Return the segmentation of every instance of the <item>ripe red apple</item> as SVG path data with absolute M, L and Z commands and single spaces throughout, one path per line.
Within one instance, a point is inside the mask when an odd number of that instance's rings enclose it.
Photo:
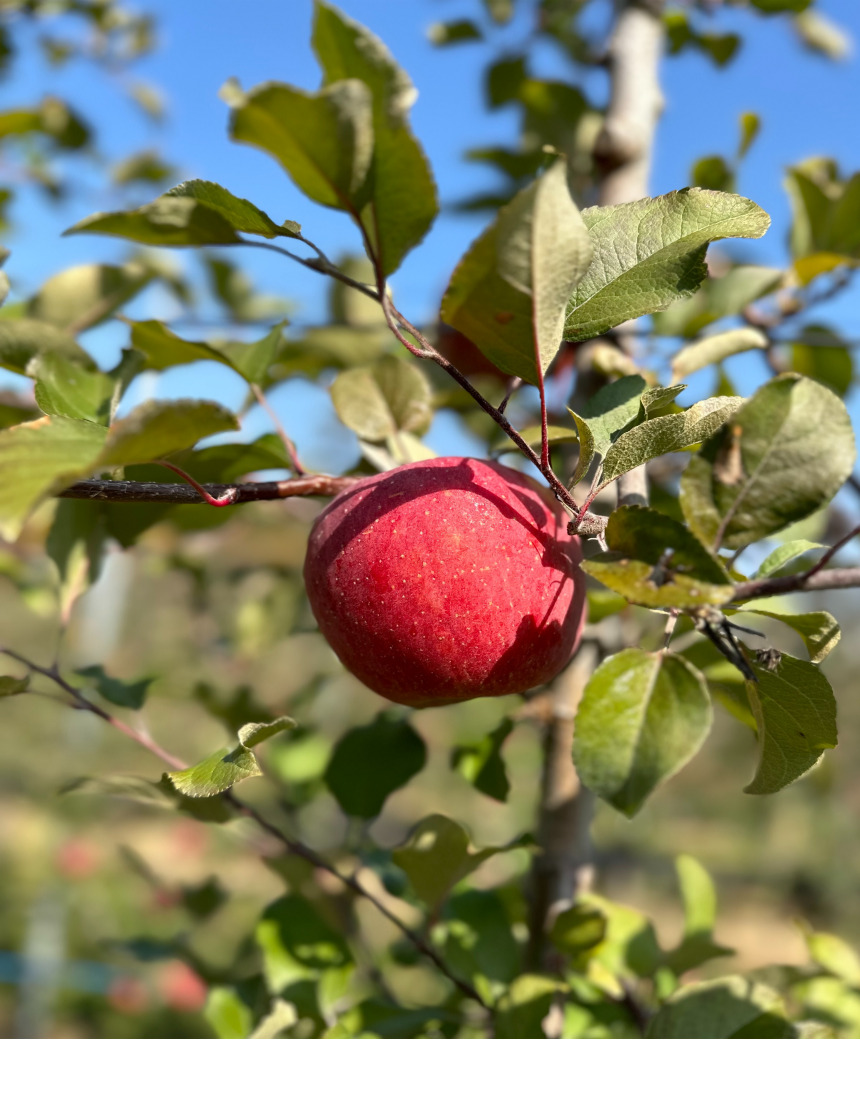
M 585 580 L 578 567 L 581 556 L 579 541 L 567 534 L 565 519 L 546 492 L 531 479 L 500 464 L 468 458 L 442 457 L 411 464 L 367 479 L 338 495 L 318 517 L 311 531 L 304 572 L 309 601 L 323 634 L 345 666 L 363 683 L 390 700 L 418 707 L 442 705 L 472 698 L 521 692 L 547 682 L 564 667 L 580 641 L 585 608 Z

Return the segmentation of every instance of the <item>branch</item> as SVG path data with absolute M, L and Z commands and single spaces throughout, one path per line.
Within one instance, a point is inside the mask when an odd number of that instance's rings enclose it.
M 783 577 L 767 578 L 743 582 L 735 586 L 733 600 L 748 600 L 794 592 L 821 591 L 860 587 L 860 567 L 847 567 L 830 570 L 812 571 Z
M 368 901 L 388 920 L 466 997 L 489 1011 L 489 1006 L 474 987 L 454 974 L 445 960 L 420 936 L 411 929 L 381 901 L 356 880 L 355 875 L 345 875 L 324 857 L 301 841 L 291 838 L 262 816 L 258 810 L 238 799 L 233 791 L 229 790 L 221 797 L 239 812 L 255 821 L 263 830 L 279 840 L 289 852 L 334 877 L 356 895 Z M 44 667 L 3 646 L 0 652 L 35 672 L 48 678 L 72 698 L 74 708 L 91 712 L 152 753 L 174 770 L 183 770 L 188 766 L 186 762 L 170 753 L 155 742 L 148 733 L 133 728 L 88 699 L 62 676 L 57 669 Z
M 211 497 L 220 503 L 227 499 L 228 503 L 239 504 L 260 501 L 283 499 L 295 496 L 334 496 L 363 480 L 359 477 L 312 474 L 276 482 L 247 482 L 236 484 L 209 484 L 200 487 Z M 197 504 L 209 503 L 193 485 L 155 482 L 115 481 L 90 479 L 76 482 L 56 495 L 63 498 L 96 500 L 119 503 Z

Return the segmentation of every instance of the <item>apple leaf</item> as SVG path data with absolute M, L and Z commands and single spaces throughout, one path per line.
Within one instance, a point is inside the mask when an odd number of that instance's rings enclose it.
M 117 378 L 53 352 L 45 352 L 35 357 L 27 367 L 27 374 L 35 380 L 34 396 L 42 412 L 108 425 Z
M 149 677 L 133 682 L 123 681 L 109 676 L 101 665 L 95 665 L 75 670 L 76 674 L 92 680 L 95 688 L 102 697 L 115 705 L 137 710 L 143 706 L 149 688 L 155 677 Z
M 272 82 L 261 85 L 244 94 L 235 89 L 230 92 L 231 105 L 230 134 L 233 140 L 253 145 L 274 156 L 290 176 L 298 188 L 314 201 L 326 206 L 355 213 L 363 206 L 373 155 L 373 129 L 371 99 L 368 88 L 358 79 L 336 81 L 314 94 L 284 84 Z
M 824 385 L 796 375 L 783 375 L 765 384 L 737 410 L 722 430 L 693 457 L 681 480 L 681 506 L 687 522 L 703 543 L 714 544 L 719 536 L 721 544 L 735 550 L 770 535 L 826 505 L 852 472 L 856 452 L 850 418 L 841 400 Z
M 238 429 L 239 425 L 233 413 L 219 405 L 209 401 L 180 400 L 171 402 L 148 401 L 136 407 L 127 417 L 114 422 L 107 434 L 104 447 L 92 468 L 107 468 L 152 462 L 191 446 L 206 436 Z
M 166 773 L 176 790 L 190 798 L 207 798 L 225 791 L 245 779 L 262 775 L 254 753 L 242 746 L 220 750 L 190 768 Z
M 252 748 L 278 734 L 296 729 L 298 724 L 294 719 L 288 716 L 281 716 L 269 722 L 247 723 L 240 728 L 237 735 L 241 745 L 248 749 Z
M 98 264 L 85 264 L 66 269 L 48 279 L 27 305 L 27 315 L 33 319 L 54 325 L 60 329 L 79 332 L 97 325 L 122 305 L 138 294 L 154 278 L 154 271 L 138 262 L 131 262 L 121 266 Z
M 311 903 L 297 893 L 278 898 L 265 909 L 255 931 L 255 938 L 263 959 L 263 970 L 269 991 L 277 992 L 295 983 L 312 978 L 319 978 L 324 972 L 351 967 L 352 956 L 346 940 L 326 922 Z
M 728 237 L 761 237 L 771 220 L 754 202 L 737 195 L 692 188 L 616 206 L 592 207 L 582 212 L 594 249 L 593 263 L 570 297 L 563 333 L 567 340 L 580 341 L 596 337 L 627 320 L 665 309 L 676 299 L 690 296 L 706 278 L 705 253 L 710 242 Z
M 577 732 L 574 744 L 574 762 L 585 785 L 627 816 L 633 817 L 656 786 L 677 772 L 700 748 L 709 731 L 712 717 L 711 706 L 703 675 L 679 655 L 663 650 L 654 654 L 630 648 L 607 658 L 598 668 L 587 684 L 577 715 Z
M 475 789 L 499 802 L 506 802 L 510 786 L 504 762 L 501 756 L 501 749 L 505 741 L 513 729 L 513 722 L 506 717 L 497 728 L 475 743 L 455 747 L 452 751 L 450 759 L 451 767 L 464 777 Z
M 823 325 L 807 325 L 800 331 L 792 342 L 791 367 L 794 372 L 814 379 L 828 386 L 843 398 L 852 384 L 854 372 L 853 358 L 846 341 L 830 328 Z
M 755 578 L 763 578 L 773 575 L 790 563 L 814 550 L 827 548 L 822 544 L 803 539 L 788 541 L 779 546 L 767 556 L 755 573 Z
M 781 996 L 769 987 L 738 975 L 685 985 L 670 997 L 651 1020 L 646 1035 L 650 1039 L 725 1039 L 751 1037 L 796 1038 L 795 1028 L 786 1020 Z M 758 1028 L 767 1028 L 769 1033 L 760 1032 Z M 748 1029 L 756 1029 L 747 1036 Z M 778 1034 L 770 1034 L 772 1028 Z
M 316 0 L 312 43 L 321 66 L 325 85 L 348 80 L 361 82 L 370 92 L 372 104 L 372 163 L 368 176 L 368 187 L 359 216 L 371 256 L 379 265 L 382 274 L 388 276 L 399 267 L 405 255 L 421 241 L 434 221 L 438 208 L 435 186 L 430 168 L 422 149 L 409 128 L 409 112 L 417 94 L 408 76 L 395 61 L 382 41 L 335 7 Z
M 194 362 L 212 360 L 232 366 L 231 360 L 217 349 L 206 343 L 185 340 L 174 333 L 161 322 L 151 320 L 130 323 L 132 347 L 147 357 L 141 369 L 160 371 L 172 366 Z
M 685 411 L 658 417 L 635 425 L 621 435 L 606 451 L 603 465 L 602 482 L 603 487 L 622 475 L 654 458 L 703 442 L 723 426 L 743 403 L 743 399 L 735 397 L 712 397 L 695 404 Z
M 241 239 L 232 226 L 219 212 L 189 197 L 165 195 L 154 201 L 131 211 L 92 214 L 65 230 L 64 236 L 81 233 L 114 236 L 144 244 L 165 247 L 195 247 L 203 245 L 223 245 L 240 243 Z
M 0 322 L 0 366 L 20 374 L 25 373 L 28 363 L 37 355 L 51 352 L 85 366 L 93 370 L 97 369 L 95 361 L 76 342 L 68 333 L 48 323 L 30 318 L 2 318 Z
M 267 371 L 276 358 L 276 353 L 282 338 L 285 321 L 273 326 L 266 336 L 255 342 L 237 348 L 230 356 L 230 363 L 238 373 L 250 383 L 259 384 L 263 382 Z
M 346 814 L 367 819 L 377 818 L 390 794 L 405 785 L 425 767 L 427 755 L 425 743 L 408 721 L 399 718 L 388 712 L 384 712 L 369 724 L 349 731 L 336 745 L 324 777 L 326 784 Z
M 782 789 L 801 776 L 815 764 L 825 750 L 837 744 L 836 705 L 831 686 L 816 664 L 782 654 L 777 669 L 772 671 L 756 666 L 756 681 L 746 681 L 746 689 L 750 707 L 756 719 L 761 749 L 761 757 L 754 779 L 743 789 L 749 794 L 770 794 Z M 744 647 L 747 657 L 755 656 Z
M 181 183 L 167 192 L 167 196 L 191 198 L 201 205 L 220 214 L 237 232 L 248 233 L 268 238 L 281 237 L 295 238 L 297 234 L 289 225 L 278 225 L 266 214 L 246 199 L 237 197 L 218 183 L 195 179 Z
M 493 855 L 532 843 L 529 838 L 521 838 L 504 847 L 492 847 L 470 852 L 469 836 L 463 827 L 441 814 L 432 814 L 419 822 L 413 829 L 406 843 L 392 852 L 392 861 L 404 871 L 417 895 L 433 910 L 455 885 Z
M 401 430 L 423 435 L 432 421 L 432 392 L 423 373 L 413 364 L 388 356 L 370 366 L 353 368 L 339 374 L 331 388 L 332 401 L 339 419 L 362 439 L 374 442 L 392 438 Z
M 744 613 L 761 615 L 783 623 L 793 629 L 802 637 L 811 662 L 815 664 L 820 663 L 835 647 L 841 639 L 841 631 L 838 621 L 827 611 L 817 611 L 795 614 L 769 611 L 756 607 L 743 607 Z
M 680 944 L 666 956 L 666 965 L 678 976 L 689 970 L 700 966 L 714 958 L 732 955 L 733 951 L 717 944 L 713 938 L 717 904 L 716 892 L 712 879 L 703 866 L 691 856 L 679 855 L 675 862 L 684 908 L 684 931 Z
M 741 327 L 712 335 L 685 346 L 671 361 L 673 381 L 684 377 L 707 366 L 720 362 L 732 355 L 753 349 L 766 348 L 768 343 L 766 336 L 759 330 L 749 327 Z
M 570 293 L 587 268 L 592 254 L 587 232 L 568 188 L 566 164 L 560 159 L 501 210 L 493 224 L 474 243 L 456 268 L 442 302 L 442 319 L 464 334 L 500 369 L 535 384 L 549 366 L 561 343 L 565 308 Z
M 6 697 L 23 693 L 27 691 L 30 683 L 30 676 L 25 676 L 20 678 L 8 675 L 0 675 L 0 697 Z

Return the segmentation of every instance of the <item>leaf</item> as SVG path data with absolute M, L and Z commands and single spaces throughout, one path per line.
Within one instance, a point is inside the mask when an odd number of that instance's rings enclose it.
M 331 396 L 338 418 L 364 440 L 381 441 L 392 437 L 402 430 L 423 434 L 429 426 L 432 418 L 432 393 L 424 375 L 416 365 L 391 357 L 386 357 L 372 366 L 352 368 L 339 374 L 331 388 Z
M 70 335 L 52 325 L 30 318 L 0 319 L 0 365 L 18 373 L 24 373 L 28 364 L 33 357 L 41 353 L 52 352 L 93 369 L 97 369 L 94 360 L 75 341 Z
M 654 331 L 663 335 L 676 335 L 691 339 L 704 327 L 721 318 L 741 314 L 744 309 L 753 302 L 776 289 L 785 277 L 781 269 L 750 265 L 738 265 L 719 278 L 709 277 L 696 293 L 690 298 L 677 302 L 664 312 L 656 315 L 652 319 Z
M 122 681 L 109 676 L 100 664 L 74 670 L 76 674 L 95 681 L 93 685 L 100 695 L 110 703 L 135 710 L 139 710 L 143 706 L 149 687 L 154 681 L 155 677 L 150 677 L 132 682 Z
M 608 926 L 607 916 L 598 909 L 583 903 L 577 903 L 570 908 L 559 913 L 554 922 L 549 936 L 554 946 L 564 954 L 572 957 L 575 965 L 582 965 L 591 951 L 605 940 Z
M 336 745 L 324 776 L 325 783 L 346 814 L 369 819 L 379 816 L 388 797 L 406 784 L 425 767 L 427 755 L 425 743 L 408 721 L 397 717 L 391 712 L 383 712 L 369 724 L 350 730 Z
M 513 722 L 506 717 L 495 729 L 480 740 L 472 744 L 455 747 L 452 751 L 450 761 L 452 769 L 457 771 L 480 792 L 500 802 L 506 802 L 510 787 L 504 762 L 501 756 L 501 749 L 505 741 L 513 729 Z
M 33 298 L 27 303 L 27 315 L 35 320 L 56 326 L 57 328 L 77 332 L 93 327 L 103 321 L 122 305 L 137 295 L 153 278 L 153 271 L 139 262 L 132 262 L 121 266 L 98 264 L 80 265 L 67 269 L 48 279 Z
M 263 956 L 263 968 L 269 990 L 278 992 L 299 981 L 320 977 L 325 971 L 345 968 L 351 964 L 352 957 L 345 939 L 328 924 L 305 898 L 297 895 L 280 897 L 265 909 L 255 930 L 255 938 Z
M 703 442 L 721 428 L 743 404 L 743 399 L 734 397 L 713 397 L 697 403 L 685 411 L 656 418 L 634 426 L 626 432 L 606 451 L 601 481 L 604 486 L 622 475 L 654 458 Z
M 268 238 L 281 237 L 295 238 L 296 233 L 287 227 L 278 225 L 266 214 L 246 199 L 237 197 L 219 184 L 198 179 L 194 179 L 182 183 L 166 192 L 167 196 L 189 198 L 222 216 L 237 232 L 248 233 Z
M 182 794 L 192 798 L 207 798 L 225 791 L 237 783 L 249 778 L 262 775 L 254 753 L 242 746 L 220 750 L 197 764 L 182 770 L 167 772 L 167 776 L 176 789 Z
M 587 232 L 568 188 L 566 164 L 560 159 L 500 211 L 494 223 L 475 242 L 457 266 L 440 307 L 442 319 L 464 334 L 500 369 L 535 384 L 547 370 L 561 343 L 566 302 L 590 263 L 592 252 Z
M 741 327 L 716 334 L 686 346 L 671 361 L 673 380 L 683 378 L 692 373 L 709 365 L 722 362 L 725 358 L 748 350 L 767 347 L 768 340 L 760 330 L 749 327 Z
M 851 51 L 851 38 L 843 29 L 816 10 L 803 10 L 794 16 L 792 23 L 802 43 L 810 50 L 837 61 L 843 60 Z
M 643 392 L 640 400 L 645 420 L 650 419 L 659 411 L 673 404 L 675 400 L 682 392 L 688 388 L 686 384 L 674 384 L 667 387 L 656 386 Z
M 806 325 L 791 343 L 791 368 L 793 372 L 809 377 L 828 386 L 843 398 L 853 382 L 853 358 L 846 344 L 833 330 L 823 325 Z
M 317 93 L 309 93 L 285 84 L 270 82 L 238 95 L 231 104 L 230 135 L 233 140 L 256 146 L 275 157 L 300 189 L 312 200 L 326 206 L 356 213 L 364 203 L 373 155 L 374 136 L 370 91 L 360 80 L 348 79 L 332 83 Z
M 414 890 L 424 903 L 433 910 L 455 885 L 493 855 L 531 842 L 526 837 L 503 847 L 492 847 L 470 852 L 468 835 L 463 827 L 441 814 L 433 814 L 424 818 L 413 828 L 407 843 L 392 852 L 392 861 L 406 873 Z
M 36 356 L 28 365 L 27 375 L 35 379 L 35 400 L 43 412 L 108 425 L 117 379 L 53 352 L 46 352 Z
M 664 650 L 653 654 L 630 648 L 606 659 L 588 681 L 577 715 L 577 734 L 574 744 L 574 762 L 584 784 L 627 816 L 634 816 L 657 785 L 676 773 L 700 748 L 710 730 L 712 711 L 703 675 L 680 656 Z
M 23 693 L 27 691 L 30 683 L 30 676 L 25 676 L 20 678 L 8 675 L 0 675 L 0 697 L 6 697 Z
M 359 215 L 371 256 L 376 257 L 382 274 L 387 277 L 398 268 L 406 254 L 421 241 L 434 221 L 438 208 L 434 181 L 424 153 L 409 127 L 409 112 L 417 94 L 408 76 L 397 64 L 384 44 L 364 27 L 331 5 L 317 0 L 315 7 L 313 45 L 321 66 L 325 85 L 348 79 L 358 80 L 368 87 L 372 96 L 373 156 L 369 177 L 369 195 Z
M 103 427 L 80 420 L 45 417 L 17 425 L 0 433 L 0 534 L 11 541 L 16 538 L 29 512 L 44 495 L 85 475 L 103 448 L 106 433 Z
M 187 341 L 176 335 L 161 322 L 160 321 L 131 322 L 130 327 L 132 347 L 146 356 L 146 361 L 142 369 L 160 371 L 169 367 L 198 361 L 213 360 L 233 367 L 232 361 L 223 353 L 206 343 Z
M 734 588 L 725 569 L 683 525 L 654 509 L 626 505 L 611 514 L 605 535 L 610 554 L 594 557 L 582 564 L 586 572 L 633 602 L 650 607 L 694 607 L 706 604 L 718 606 L 732 599 Z
M 188 400 L 170 402 L 148 401 L 136 407 L 127 417 L 114 422 L 107 435 L 104 447 L 94 465 L 103 468 L 148 463 L 189 447 L 206 436 L 238 429 L 238 422 L 233 414 L 226 409 L 212 402 Z
M 816 664 L 822 661 L 838 643 L 841 638 L 841 631 L 838 621 L 827 611 L 818 611 L 796 614 L 769 611 L 756 607 L 743 607 L 745 613 L 761 615 L 783 623 L 801 635 L 812 663 Z
M 805 937 L 811 960 L 824 970 L 842 979 L 846 984 L 856 987 L 860 986 L 860 958 L 852 947 L 840 938 L 832 934 L 809 931 Z
M 206 1003 L 203 1009 L 203 1015 L 219 1039 L 245 1039 L 249 1037 L 253 1028 L 253 1014 L 251 1008 L 244 1002 L 235 988 L 223 986 L 212 986 L 209 991 Z
M 819 383 L 794 375 L 785 375 L 766 383 L 736 411 L 724 428 L 693 457 L 681 480 L 680 501 L 686 520 L 701 541 L 712 544 L 719 534 L 723 546 L 735 549 L 764 538 L 825 506 L 852 472 L 855 458 L 854 436 L 847 411 L 838 397 Z
M 676 858 L 676 869 L 684 906 L 684 929 L 681 944 L 667 955 L 666 964 L 677 976 L 714 958 L 732 955 L 733 951 L 720 946 L 713 940 L 713 930 L 716 918 L 717 899 L 713 881 L 702 865 L 691 856 L 683 855 Z
M 480 41 L 483 37 L 479 28 L 470 20 L 463 19 L 446 22 L 437 22 L 430 25 L 426 32 L 429 41 L 438 48 L 472 41 Z
M 124 212 L 95 213 L 83 219 L 64 231 L 64 236 L 82 233 L 114 236 L 144 244 L 165 247 L 195 247 L 203 245 L 224 245 L 240 243 L 241 239 L 232 226 L 218 211 L 187 196 L 168 194 L 136 209 Z
M 727 1039 L 744 1037 L 739 1034 L 752 1024 L 773 1018 L 784 1034 L 778 1037 L 787 1038 L 792 1030 L 785 1018 L 782 1001 L 778 993 L 766 986 L 739 976 L 729 976 L 685 986 L 672 995 L 651 1020 L 645 1037 L 651 1039 Z
M 502 898 L 496 892 L 477 890 L 464 890 L 454 894 L 445 905 L 441 925 L 445 933 L 444 950 L 445 959 L 456 973 L 462 974 L 480 988 L 490 982 L 511 982 L 521 970 L 521 948 L 512 932 L 510 915 Z
M 579 452 L 576 465 L 570 479 L 569 486 L 572 487 L 579 484 L 588 474 L 596 452 L 596 444 L 588 422 L 572 410 L 569 410 L 574 420 L 576 426 L 579 445 Z
M 637 374 L 621 378 L 600 389 L 587 403 L 581 416 L 587 423 L 595 451 L 602 456 L 606 454 L 610 446 L 624 431 L 632 426 L 640 415 L 642 397 L 647 388 L 646 380 Z
M 235 353 L 230 357 L 231 363 L 236 371 L 251 384 L 262 384 L 269 366 L 275 361 L 278 347 L 282 339 L 282 335 L 285 322 L 281 322 L 270 329 L 269 333 L 258 341 L 244 346 L 239 354 Z
M 761 757 L 754 778 L 744 789 L 747 794 L 771 794 L 792 783 L 815 764 L 825 749 L 834 747 L 837 742 L 836 705 L 831 686 L 817 665 L 782 654 L 778 669 L 772 672 L 756 666 L 757 682 L 746 681 L 746 689 L 750 706 L 756 719 L 761 749 Z M 751 657 L 750 651 L 743 647 L 746 655 Z
M 252 748 L 278 734 L 296 729 L 298 724 L 293 718 L 286 716 L 281 716 L 269 722 L 254 722 L 243 725 L 238 732 L 238 739 L 241 745 L 248 749 Z
M 564 339 L 580 341 L 596 337 L 627 320 L 667 308 L 676 299 L 690 296 L 707 276 L 704 256 L 710 242 L 728 237 L 761 237 L 771 220 L 754 202 L 735 195 L 692 188 L 616 206 L 588 208 L 582 215 L 592 241 L 595 256 L 588 271 L 571 296 L 564 327 Z
M 565 988 L 558 979 L 536 974 L 520 974 L 511 984 L 496 1007 L 494 1033 L 498 1039 L 546 1039 L 542 1023 L 548 1014 L 552 1003 Z
M 755 574 L 755 578 L 764 578 L 775 574 L 792 561 L 807 554 L 812 550 L 827 549 L 823 544 L 802 539 L 788 541 L 779 546 L 768 555 L 759 567 Z

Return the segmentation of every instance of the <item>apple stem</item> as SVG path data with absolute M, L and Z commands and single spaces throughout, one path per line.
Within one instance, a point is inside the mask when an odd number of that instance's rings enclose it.
M 200 484 L 190 475 L 177 466 L 169 462 L 162 460 L 155 463 L 172 471 L 193 487 L 206 503 L 214 507 L 224 507 L 236 503 L 238 495 L 234 487 L 228 487 L 223 493 L 216 497 L 209 493 L 205 487 Z

